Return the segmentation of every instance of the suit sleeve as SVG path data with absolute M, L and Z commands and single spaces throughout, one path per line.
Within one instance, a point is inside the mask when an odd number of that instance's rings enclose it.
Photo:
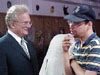
M 7 67 L 6 56 L 0 52 L 0 75 L 8 75 Z
M 37 57 L 36 50 L 33 45 L 34 51 L 34 58 L 35 62 L 34 60 L 35 65 L 33 66 L 35 66 L 34 71 L 36 75 L 39 75 L 39 69 Z

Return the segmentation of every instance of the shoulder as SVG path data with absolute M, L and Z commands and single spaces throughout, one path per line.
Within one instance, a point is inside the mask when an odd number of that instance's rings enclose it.
M 95 36 L 90 42 L 91 44 L 96 45 L 100 45 L 100 38 L 97 36 Z
M 0 38 L 0 43 L 6 42 L 7 37 L 4 35 L 4 36 Z
M 100 38 L 97 36 L 96 36 L 90 41 L 89 46 L 89 47 L 91 51 L 92 52 L 96 54 L 99 54 L 100 52 Z
M 12 40 L 12 38 L 10 34 L 6 33 L 3 37 L 0 38 L 0 43 L 7 42 L 11 40 Z

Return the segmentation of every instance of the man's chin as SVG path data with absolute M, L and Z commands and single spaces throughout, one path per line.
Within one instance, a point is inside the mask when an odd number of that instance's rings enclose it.
M 78 35 L 74 35 L 75 39 L 76 38 L 80 37 Z
M 29 35 L 27 34 L 29 33 L 24 33 L 25 36 Z

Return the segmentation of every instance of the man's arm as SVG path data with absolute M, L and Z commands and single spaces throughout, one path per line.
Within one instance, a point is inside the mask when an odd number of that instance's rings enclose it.
M 69 55 L 68 51 L 70 46 L 71 46 L 71 41 L 70 43 L 71 38 L 68 36 L 66 36 L 63 41 L 62 43 L 63 51 L 64 63 L 64 64 L 66 75 L 72 75 L 72 72 L 69 61 Z
M 68 51 L 67 53 L 63 53 L 64 57 L 64 63 L 65 71 L 66 75 L 72 75 L 72 72 L 69 61 L 69 56 Z
M 76 75 L 97 75 L 97 72 L 95 71 L 83 70 L 75 60 L 72 60 L 71 65 L 71 66 L 74 71 Z
M 64 64 L 66 73 L 67 75 L 67 71 L 71 69 L 70 68 L 68 65 L 68 57 L 67 56 L 69 48 L 71 45 L 70 41 L 70 37 L 66 36 L 62 43 L 62 45 L 64 53 L 63 52 L 64 58 Z M 74 71 L 76 75 L 89 75 L 89 74 L 93 75 L 97 75 L 97 72 L 96 71 L 92 71 L 86 70 L 86 71 L 81 68 L 78 63 L 74 60 L 72 60 L 72 63 L 70 65 Z M 72 56 L 72 58 L 73 58 L 73 57 Z M 70 57 L 70 59 L 71 59 L 71 58 Z M 68 70 L 68 68 L 69 68 L 69 69 Z
M 0 75 L 8 75 L 7 64 L 6 60 L 6 56 L 0 52 Z

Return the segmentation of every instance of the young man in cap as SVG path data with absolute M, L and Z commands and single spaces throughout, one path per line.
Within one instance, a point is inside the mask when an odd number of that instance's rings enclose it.
M 71 33 L 72 31 L 73 36 L 76 36 L 80 38 L 76 43 L 74 48 L 73 51 L 73 52 L 70 56 L 69 60 L 71 67 L 75 74 L 76 75 L 90 75 L 88 74 L 95 75 L 100 75 L 99 71 L 100 73 L 100 39 L 96 34 L 93 29 L 94 25 L 93 24 L 96 18 L 95 13 L 91 7 L 87 5 L 80 5 L 76 7 L 73 11 L 73 13 L 68 15 L 63 18 L 69 21 L 68 22 L 68 23 L 70 27 Z M 64 56 L 65 58 L 67 51 L 68 53 L 68 48 L 69 48 L 71 44 L 70 41 L 70 37 L 66 36 L 64 40 L 63 39 L 63 44 L 62 44 L 64 52 Z M 66 68 L 65 68 L 66 70 L 68 69 Z

